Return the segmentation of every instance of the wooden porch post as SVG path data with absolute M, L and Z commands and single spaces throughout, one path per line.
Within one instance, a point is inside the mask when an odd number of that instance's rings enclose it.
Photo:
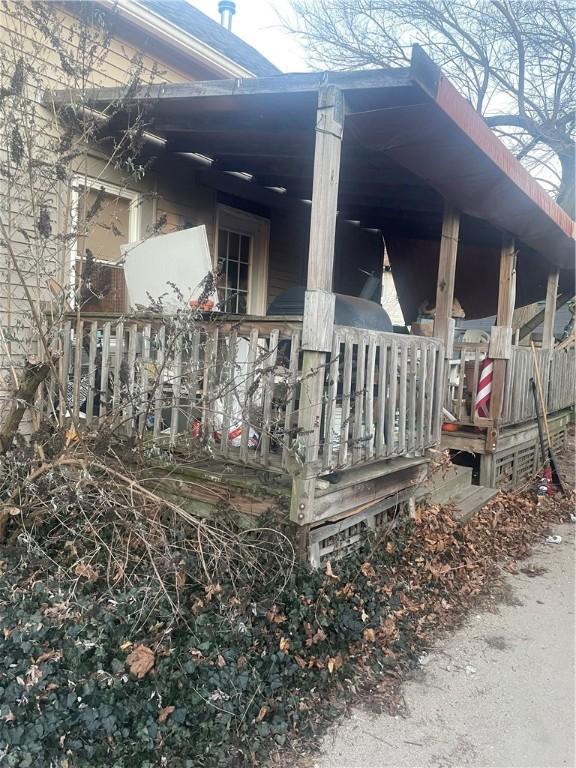
M 453 327 L 452 312 L 454 296 L 454 287 L 458 245 L 460 213 L 446 202 L 444 209 L 438 271 L 434 326 L 434 336 L 441 339 L 445 346 L 445 357 L 451 357 L 453 335 Z
M 550 273 L 548 277 L 543 329 L 542 349 L 553 349 L 555 340 L 554 331 L 556 308 L 556 304 L 559 280 L 559 271 L 557 270 Z
M 490 415 L 492 422 L 492 427 L 487 438 L 486 450 L 491 450 L 495 449 L 503 405 L 507 363 L 511 356 L 512 348 L 512 319 L 515 305 L 516 287 L 516 252 L 514 238 L 509 235 L 505 234 L 502 241 L 500 260 L 500 266 L 498 306 L 496 325 L 492 327 L 488 356 L 493 360 L 494 365 L 490 406 Z
M 318 97 L 308 268 L 307 287 L 305 298 L 302 339 L 303 357 L 298 426 L 301 444 L 299 452 L 304 464 L 293 483 L 291 519 L 302 526 L 312 521 L 315 483 L 320 436 L 320 427 L 327 356 L 332 347 L 335 297 L 332 290 L 335 239 L 341 148 L 344 117 L 344 101 L 342 92 L 334 86 L 328 86 L 319 90 Z

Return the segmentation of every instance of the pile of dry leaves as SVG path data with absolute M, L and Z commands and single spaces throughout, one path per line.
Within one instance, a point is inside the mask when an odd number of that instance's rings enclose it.
M 553 523 L 570 520 L 574 499 L 546 499 L 538 505 L 535 494 L 499 493 L 484 510 L 463 527 L 454 523 L 448 507 L 419 508 L 415 521 L 398 520 L 395 526 L 363 542 L 357 551 L 344 559 L 327 561 L 315 572 L 304 566 L 294 568 L 279 591 L 278 580 L 253 579 L 250 593 L 239 592 L 222 572 L 218 583 L 182 582 L 179 592 L 181 624 L 175 623 L 169 597 L 160 595 L 143 611 L 142 587 L 124 580 L 115 587 L 78 571 L 73 587 L 39 557 L 30 563 L 20 554 L 5 564 L 4 580 L 0 581 L 0 687 L 4 690 L 0 707 L 0 754 L 8 765 L 140 768 L 161 765 L 182 768 L 258 765 L 285 744 L 310 743 L 330 720 L 342 711 L 343 702 L 366 686 L 388 697 L 404 674 L 444 631 L 460 623 L 468 608 L 491 594 L 503 567 L 511 572 Z M 258 549 L 260 573 L 273 572 L 279 563 L 268 547 Z

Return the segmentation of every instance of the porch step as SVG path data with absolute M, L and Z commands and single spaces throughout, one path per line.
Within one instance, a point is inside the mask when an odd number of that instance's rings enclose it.
M 450 501 L 454 508 L 452 514 L 454 520 L 461 524 L 467 523 L 473 516 L 477 512 L 489 502 L 498 492 L 498 490 L 483 486 L 472 486 L 461 491 L 452 497 Z
M 446 473 L 439 471 L 434 474 L 422 485 L 417 494 L 417 500 L 427 498 L 433 504 L 440 504 L 448 502 L 459 493 L 465 491 L 471 487 L 472 479 L 472 469 L 468 467 L 464 467 L 456 465 L 451 465 Z

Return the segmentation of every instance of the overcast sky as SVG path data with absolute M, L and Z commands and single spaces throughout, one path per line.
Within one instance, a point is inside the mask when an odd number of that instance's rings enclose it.
M 232 31 L 258 50 L 275 65 L 285 72 L 305 71 L 311 68 L 306 63 L 305 55 L 296 38 L 281 29 L 278 13 L 288 17 L 291 13 L 289 0 L 236 0 L 236 14 L 233 18 Z M 219 21 L 218 0 L 187 0 L 208 16 Z

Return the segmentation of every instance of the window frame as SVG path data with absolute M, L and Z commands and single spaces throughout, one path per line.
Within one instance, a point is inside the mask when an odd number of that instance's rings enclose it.
M 215 271 L 218 266 L 219 240 L 219 229 L 224 229 L 250 236 L 252 240 L 252 247 L 249 262 L 248 274 L 247 315 L 255 315 L 264 316 L 267 310 L 268 276 L 270 225 L 270 220 L 223 204 L 217 204 L 216 219 L 215 243 L 213 259 L 213 267 Z
M 137 191 L 92 177 L 76 175 L 72 177 L 71 198 L 72 222 L 74 232 L 78 225 L 79 215 L 80 187 L 97 191 L 103 189 L 105 193 L 129 201 L 128 214 L 128 242 L 135 242 L 140 239 L 141 227 L 141 194 Z M 70 251 L 70 257 L 68 267 L 68 285 L 70 292 L 70 305 L 75 309 L 76 303 L 76 263 L 79 259 L 78 250 L 78 236 L 73 241 Z M 94 261 L 112 268 L 123 268 L 121 256 L 116 262 L 95 258 Z

